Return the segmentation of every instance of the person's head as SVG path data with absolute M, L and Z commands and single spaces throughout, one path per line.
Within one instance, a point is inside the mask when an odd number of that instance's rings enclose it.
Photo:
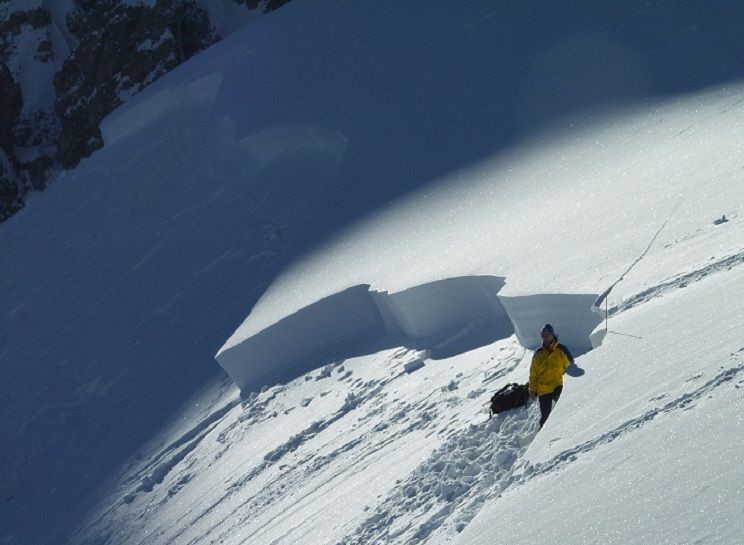
M 542 340 L 544 345 L 550 345 L 553 341 L 557 339 L 557 337 L 553 328 L 550 324 L 546 324 L 541 330 L 541 334 Z

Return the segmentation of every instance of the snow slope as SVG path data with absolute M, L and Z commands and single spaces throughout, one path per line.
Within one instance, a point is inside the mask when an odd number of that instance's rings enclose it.
M 735 339 L 742 263 L 742 100 L 738 3 L 716 1 L 699 13 L 694 3 L 641 2 L 594 9 L 578 2 L 560 9 L 473 3 L 319 2 L 296 0 L 167 75 L 105 120 L 105 146 L 0 228 L 0 429 L 2 434 L 0 538 L 9 543 L 435 543 L 502 535 L 552 542 L 632 540 L 721 543 L 741 534 L 740 500 L 741 348 Z M 585 352 L 568 374 L 566 392 L 546 428 L 535 436 L 535 406 L 487 421 L 484 409 L 490 393 L 507 380 L 525 381 L 536 328 L 550 319 L 563 340 Z M 608 302 L 610 331 L 604 339 L 592 302 Z M 243 390 L 241 395 L 212 359 L 223 344 L 219 359 Z M 535 501 L 545 507 L 546 526 L 533 525 Z M 693 494 L 704 502 L 706 525 L 694 512 Z M 564 504 L 546 496 L 552 485 L 567 499 Z M 667 510 L 670 489 L 683 508 Z M 646 478 L 636 487 L 626 485 L 637 474 Z
M 173 434 L 127 468 L 116 493 L 103 502 L 77 536 L 81 544 L 107 538 L 110 543 L 492 543 L 495 538 L 540 543 L 729 543 L 742 534 L 741 422 L 744 417 L 744 346 L 738 334 L 743 307 L 737 294 L 744 286 L 744 192 L 739 181 L 744 164 L 740 136 L 744 105 L 741 87 L 695 95 L 621 119 L 608 114 L 612 128 L 570 129 L 522 152 L 522 164 L 545 169 L 546 159 L 565 151 L 561 137 L 573 142 L 575 155 L 586 158 L 615 144 L 615 134 L 640 134 L 637 151 L 652 157 L 630 169 L 620 183 L 592 186 L 601 197 L 629 195 L 621 216 L 602 215 L 617 230 L 625 250 L 623 267 L 613 237 L 599 237 L 603 244 L 541 246 L 560 278 L 569 277 L 574 255 L 596 265 L 585 272 L 596 284 L 591 299 L 570 294 L 495 296 L 510 286 L 490 277 L 457 278 L 426 285 L 396 303 L 375 303 L 383 292 L 369 292 L 369 284 L 381 288 L 399 267 L 397 251 L 379 263 L 381 275 L 309 306 L 235 346 L 249 375 L 261 357 L 280 366 L 284 383 L 250 393 L 226 389 L 171 430 Z M 488 419 L 484 409 L 492 392 L 505 382 L 526 380 L 531 352 L 543 317 L 549 316 L 564 343 L 571 338 L 570 303 L 581 300 L 589 313 L 602 292 L 611 316 L 607 334 L 602 323 L 592 336 L 597 348 L 581 355 L 568 373 L 565 392 L 545 428 L 537 434 L 537 405 Z M 415 224 L 423 231 L 435 234 L 443 216 L 425 209 L 462 203 L 446 187 L 426 198 L 390 209 L 382 221 L 372 221 L 307 260 L 272 286 L 257 306 L 280 305 L 277 294 L 307 294 L 310 286 L 320 286 L 318 297 L 355 275 L 354 267 L 416 203 L 423 219 Z M 411 345 L 412 335 L 389 336 L 384 322 L 368 325 L 376 309 L 401 308 L 419 330 L 438 325 L 443 334 L 426 347 Z M 563 216 L 561 230 L 600 233 L 609 228 L 582 213 Z M 645 172 L 675 149 L 680 176 L 662 168 L 664 182 L 654 186 Z M 522 268 L 515 283 L 550 290 L 541 267 Z M 461 342 L 484 315 L 492 316 L 493 338 L 480 337 L 474 346 Z M 526 344 L 504 323 L 524 320 L 539 310 Z M 497 315 L 490 304 L 474 304 L 473 288 L 504 302 L 505 313 Z M 461 182 L 460 198 L 488 180 L 473 176 Z M 487 217 L 510 245 L 509 221 L 500 226 L 494 209 Z M 472 245 L 473 226 L 449 236 Z M 324 263 L 333 263 L 337 274 L 314 279 Z M 424 265 L 417 269 L 421 282 L 440 272 Z M 697 135 L 692 145 L 677 136 L 686 127 Z M 655 224 L 645 217 L 655 208 L 666 213 Z M 414 229 L 398 229 L 399 238 L 416 237 Z M 501 263 L 489 254 L 474 254 L 473 259 Z M 666 123 L 644 123 L 639 131 L 639 119 L 666 119 Z M 475 320 L 461 320 L 469 308 Z M 449 253 L 439 250 L 443 267 Z M 451 272 L 464 272 L 456 260 Z M 356 319 L 366 327 L 347 326 Z
M 711 274 L 692 284 L 654 298 L 611 319 L 610 334 L 601 348 L 580 359 L 587 372 L 580 387 L 574 388 L 558 404 L 549 424 L 529 447 L 506 494 L 490 504 L 455 543 L 491 543 L 494 529 L 507 527 L 510 538 L 539 543 L 728 543 L 740 540 L 744 529 L 742 474 L 741 429 L 744 418 L 744 344 L 739 334 L 742 300 L 731 296 L 744 286 L 741 266 Z
M 447 360 L 432 361 L 416 351 L 391 350 L 365 357 L 347 359 L 309 373 L 284 386 L 270 388 L 239 405 L 234 392 L 222 394 L 224 406 L 192 421 L 200 426 L 130 470 L 122 489 L 131 491 L 89 529 L 95 536 L 104 526 L 113 542 L 275 542 L 372 543 L 449 542 L 464 528 L 463 542 L 492 542 L 494 534 L 546 543 L 576 541 L 728 542 L 741 533 L 740 500 L 741 462 L 736 431 L 743 415 L 741 390 L 744 386 L 744 348 L 736 335 L 741 307 L 727 298 L 742 286 L 741 269 L 736 267 L 700 275 L 699 281 L 670 293 L 658 292 L 643 303 L 613 317 L 610 336 L 600 348 L 578 359 L 581 373 L 567 379 L 568 390 L 545 429 L 534 439 L 535 407 L 487 421 L 482 406 L 496 386 L 510 379 L 525 380 L 526 354 L 513 337 Z M 543 524 L 535 524 L 535 506 L 542 506 Z M 181 450 L 188 439 L 192 443 L 182 459 Z M 481 516 L 468 524 L 486 506 Z
M 742 88 L 734 87 L 637 107 L 635 111 L 606 112 L 600 122 L 586 122 L 542 137 L 465 171 L 459 171 L 364 222 L 325 249 L 305 259 L 278 278 L 216 357 L 241 387 L 254 387 L 277 350 L 252 344 L 273 334 L 279 346 L 284 338 L 295 338 L 308 321 L 318 324 L 312 312 L 303 320 L 299 311 L 308 312 L 322 296 L 342 301 L 354 292 L 349 287 L 369 285 L 374 292 L 391 293 L 384 301 L 374 298 L 379 308 L 378 322 L 387 314 L 409 313 L 384 324 L 387 335 L 403 329 L 406 338 L 419 344 L 433 333 L 443 331 L 448 334 L 470 322 L 503 323 L 502 330 L 515 332 L 523 345 L 534 349 L 535 334 L 544 322 L 566 322 L 563 339 L 577 350 L 591 349 L 589 335 L 600 320 L 592 308 L 606 292 L 621 298 L 641 290 L 627 273 L 647 260 L 648 253 L 669 237 L 685 236 L 702 229 L 701 216 L 713 230 L 712 222 L 732 204 L 742 202 L 742 187 L 733 181 L 740 177 Z M 352 338 L 360 328 L 373 329 L 371 316 L 360 320 L 358 302 L 346 308 L 340 304 L 325 311 L 340 324 L 320 328 L 341 336 L 345 322 Z M 738 251 L 738 233 L 716 228 L 716 261 Z M 711 246 L 692 243 L 684 256 L 688 267 L 699 269 L 709 266 Z M 495 274 L 503 280 L 472 287 L 463 280 L 436 291 L 437 282 L 447 278 L 483 278 Z M 657 283 L 675 270 L 669 262 L 664 268 L 648 271 L 643 282 Z M 490 302 L 480 307 L 474 303 L 476 289 Z M 419 297 L 400 296 L 419 285 Z M 316 343 L 323 343 L 322 331 L 311 334 Z M 302 341 L 296 360 L 310 344 Z M 294 314 L 294 320 L 280 319 Z

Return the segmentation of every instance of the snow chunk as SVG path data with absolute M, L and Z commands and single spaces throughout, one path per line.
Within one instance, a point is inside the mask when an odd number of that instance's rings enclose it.
M 417 358 L 412 361 L 408 362 L 404 364 L 404 369 L 406 373 L 412 373 L 424 367 L 425 364 L 422 358 Z

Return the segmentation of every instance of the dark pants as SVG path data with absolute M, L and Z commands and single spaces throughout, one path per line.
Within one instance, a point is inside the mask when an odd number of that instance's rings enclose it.
M 557 403 L 562 391 L 562 386 L 558 386 L 553 392 L 538 396 L 541 414 L 540 423 L 540 429 L 542 427 L 548 418 L 553 406 L 554 402 Z

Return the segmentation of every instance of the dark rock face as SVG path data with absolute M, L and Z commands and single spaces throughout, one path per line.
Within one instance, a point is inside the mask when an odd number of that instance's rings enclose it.
M 267 12 L 275 10 L 289 2 L 291 0 L 233 0 L 235 3 L 245 5 L 250 9 L 256 9 L 262 7 L 265 12 Z
M 61 127 L 57 158 L 63 168 L 72 168 L 82 159 L 103 145 L 99 128 L 99 121 L 128 98 L 197 52 L 214 43 L 217 39 L 205 13 L 197 8 L 193 0 L 158 0 L 152 8 L 144 5 L 126 6 L 115 0 L 97 0 L 80 3 L 83 11 L 69 16 L 67 22 L 69 30 L 78 38 L 79 43 L 54 78 L 57 97 L 55 108 Z
M 15 80 L 9 68 L 4 63 L 0 63 L 0 94 L 3 98 L 0 102 L 0 146 L 8 153 L 12 144 L 11 132 L 17 121 L 22 109 L 23 103 L 22 95 L 20 86 Z
M 14 174 L 11 169 L 9 161 L 4 151 L 0 149 L 0 222 L 6 219 L 22 208 L 23 204 L 21 191 L 17 185 Z
M 0 35 L 3 39 L 0 42 L 0 57 L 6 57 L 15 46 L 14 41 L 8 37 L 18 37 L 22 31 L 24 26 L 28 26 L 34 29 L 44 28 L 51 24 L 51 13 L 44 7 L 39 7 L 29 10 L 25 10 L 9 11 L 0 21 Z M 9 0 L 2 0 L 0 3 L 7 3 Z
M 28 120 L 23 118 L 22 114 L 24 105 L 22 88 L 7 62 L 17 53 L 19 38 L 23 32 L 38 32 L 36 49 L 32 51 L 32 61 L 36 63 L 46 63 L 53 59 L 54 54 L 49 33 L 45 31 L 51 23 L 51 14 L 43 7 L 27 10 L 10 10 L 6 2 L 1 2 L 6 4 L 0 14 L 0 98 L 0 176 L 0 223 L 23 207 L 23 197 L 28 187 L 32 185 L 28 180 L 26 165 L 17 158 L 15 152 L 16 146 L 23 146 L 24 142 L 31 137 Z M 46 172 L 42 172 L 42 177 L 46 179 Z M 40 127 L 48 124 L 39 122 Z

